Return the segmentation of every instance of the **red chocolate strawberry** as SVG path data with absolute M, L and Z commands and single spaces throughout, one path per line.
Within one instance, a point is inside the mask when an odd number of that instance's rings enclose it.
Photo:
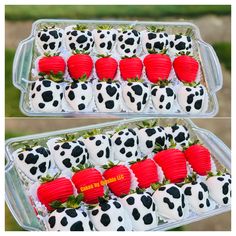
M 137 57 L 126 57 L 122 59 L 121 59 L 119 64 L 121 76 L 124 80 L 137 78 L 140 79 L 141 77 L 143 66 L 141 59 Z
M 100 80 L 112 80 L 115 78 L 117 71 L 118 65 L 117 61 L 113 58 L 109 56 L 107 56 L 101 55 L 101 58 L 98 59 L 95 64 L 96 72 L 99 79 Z
M 41 177 L 40 181 L 41 181 L 42 184 L 38 187 L 37 191 L 37 195 L 40 202 L 46 206 L 46 208 L 50 211 L 54 209 L 50 206 L 51 203 L 55 201 L 59 201 L 63 203 L 67 201 L 68 197 L 74 193 L 73 186 L 70 180 L 64 177 L 62 177 L 58 178 L 58 174 L 52 177 L 48 175 L 45 177 Z
M 211 158 L 209 150 L 203 146 L 199 144 L 193 144 L 184 151 L 184 152 L 186 159 L 189 163 L 195 172 L 200 175 L 206 175 L 210 170 L 211 172 Z
M 138 186 L 141 188 L 148 188 L 150 187 L 152 183 L 154 183 L 158 182 L 158 178 L 157 167 L 155 163 L 152 159 L 147 159 L 147 157 L 142 158 L 144 159 L 137 159 L 137 161 L 131 162 L 130 163 L 130 169 L 132 170 L 138 181 Z
M 126 166 L 122 165 L 114 164 L 113 162 L 109 162 L 108 164 L 103 166 L 104 169 L 106 169 L 103 174 L 107 182 L 107 184 L 110 189 L 116 196 L 120 197 L 120 196 L 125 194 L 129 194 L 131 186 L 131 175 L 129 170 Z
M 88 54 L 80 52 L 81 51 L 75 50 L 73 55 L 69 57 L 69 58 L 67 62 L 68 69 L 70 76 L 73 80 L 77 80 L 82 77 L 85 76 L 86 76 L 88 79 L 91 74 L 93 67 L 93 63 L 92 59 Z
M 187 175 L 187 171 L 186 160 L 183 152 L 179 150 L 174 148 L 170 148 L 170 149 L 163 150 L 158 152 L 154 155 L 154 161 L 161 167 L 166 179 L 171 181 L 171 183 L 176 183 L 181 182 L 185 179 Z
M 195 81 L 196 79 L 199 67 L 199 64 L 197 60 L 191 56 L 189 56 L 189 53 L 180 53 L 180 56 L 176 57 L 174 61 L 173 60 L 173 65 L 177 78 L 181 81 L 185 83 L 191 83 Z
M 74 167 L 72 168 L 75 173 L 72 177 L 72 181 L 74 184 L 76 188 L 78 193 L 83 193 L 84 195 L 84 202 L 88 203 L 89 204 L 94 204 L 98 203 L 98 198 L 103 196 L 104 194 L 104 187 L 101 183 L 103 179 L 101 173 L 91 165 L 87 164 L 83 165 L 78 165 L 78 167 Z
M 155 51 L 150 51 L 151 54 L 147 55 L 144 59 L 144 63 L 146 74 L 148 78 L 149 81 L 153 83 L 156 83 L 161 80 L 167 80 L 169 76 L 171 69 L 172 66 L 170 58 L 166 53 L 166 50 L 162 50 L 159 54 Z
M 59 75 L 64 75 L 66 67 L 66 64 L 63 58 L 57 54 L 53 55 L 48 54 L 50 53 L 45 53 L 45 56 L 39 59 L 38 66 L 39 73 L 45 75 L 54 75 L 52 76 Z

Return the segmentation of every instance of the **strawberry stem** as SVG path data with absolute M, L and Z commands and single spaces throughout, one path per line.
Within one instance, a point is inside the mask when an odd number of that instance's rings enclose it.
M 155 120 L 153 121 L 142 121 L 142 123 L 141 124 L 137 124 L 137 125 L 139 129 L 144 128 L 155 128 L 153 127 L 157 126 L 157 121 Z
M 77 24 L 74 28 L 73 26 L 73 30 L 83 31 L 88 29 L 88 27 L 86 25 L 82 24 Z
M 84 134 L 83 137 L 83 138 L 87 138 L 95 136 L 101 134 L 101 130 L 99 129 L 96 129 L 89 131 Z
M 157 33 L 165 31 L 165 28 L 164 27 L 154 26 L 156 25 L 152 25 L 145 28 L 150 32 Z
M 45 183 L 53 181 L 59 177 L 61 173 L 61 171 L 57 172 L 54 176 L 50 176 L 48 173 L 46 176 L 42 176 L 40 179 L 40 183 Z
M 97 28 L 99 30 L 111 30 L 113 28 L 112 25 L 107 25 L 109 24 L 105 25 L 98 25 Z
M 80 164 L 76 166 L 73 166 L 72 168 L 72 172 L 76 173 L 83 170 L 91 168 L 95 168 L 93 167 L 95 166 L 90 163 L 85 163 L 87 164 L 82 165 L 84 164 Z

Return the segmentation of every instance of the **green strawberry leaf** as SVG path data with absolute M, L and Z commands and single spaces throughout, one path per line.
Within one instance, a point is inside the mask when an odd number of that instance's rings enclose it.
M 107 25 L 109 24 L 105 25 L 98 25 L 97 28 L 99 30 L 110 30 L 114 27 L 111 25 Z
M 48 174 L 46 176 L 42 176 L 40 179 L 40 183 L 45 183 L 50 182 L 56 179 L 60 176 L 61 172 L 62 171 L 58 172 L 53 176 L 52 176 Z
M 74 28 L 73 26 L 73 30 L 83 31 L 88 29 L 87 25 L 81 24 L 77 24 Z

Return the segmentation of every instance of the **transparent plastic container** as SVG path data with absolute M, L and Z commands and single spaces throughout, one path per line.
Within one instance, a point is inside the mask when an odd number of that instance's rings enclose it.
M 29 197 L 26 192 L 13 160 L 12 153 L 18 148 L 20 143 L 33 143 L 37 142 L 38 144 L 45 145 L 49 138 L 51 138 L 70 133 L 75 133 L 79 135 L 86 131 L 98 128 L 104 131 L 114 130 L 117 126 L 124 125 L 131 127 L 136 127 L 137 123 L 146 120 L 151 120 L 156 118 L 137 118 L 133 119 L 128 119 L 120 121 L 111 122 L 88 126 L 51 132 L 19 137 L 17 138 L 8 139 L 5 144 L 6 158 L 5 174 L 6 186 L 6 202 L 13 216 L 21 227 L 27 230 L 45 230 L 44 224 L 37 217 L 35 213 Z M 212 133 L 204 129 L 197 127 L 190 119 L 180 119 L 176 118 L 164 119 L 159 118 L 157 123 L 163 126 L 172 125 L 176 123 L 185 125 L 188 129 L 190 133 L 190 137 L 199 139 L 210 151 L 217 169 L 221 169 L 222 170 L 226 168 L 230 173 L 231 169 L 231 151 L 221 140 Z M 223 206 L 199 215 L 194 214 L 185 219 L 173 222 L 165 223 L 159 225 L 152 230 L 166 230 L 170 229 L 205 219 L 209 217 L 223 213 L 231 210 L 230 206 L 223 207 Z
M 146 117 L 150 116 L 161 117 L 214 117 L 218 112 L 218 105 L 216 93 L 218 91 L 222 88 L 223 82 L 221 67 L 217 56 L 212 46 L 203 41 L 201 37 L 200 32 L 197 26 L 191 23 L 185 22 L 154 22 L 132 21 L 108 21 L 86 20 L 70 20 L 62 19 L 58 20 L 54 19 L 42 19 L 33 23 L 31 33 L 29 37 L 21 42 L 20 43 L 16 51 L 13 66 L 13 85 L 21 91 L 19 106 L 22 113 L 28 116 L 86 116 L 99 117 L 103 116 L 112 117 Z M 59 112 L 53 113 L 35 112 L 30 108 L 29 93 L 29 84 L 32 80 L 31 76 L 31 72 L 34 62 L 39 55 L 35 43 L 35 36 L 37 31 L 44 25 L 55 25 L 64 29 L 65 27 L 74 24 L 86 24 L 92 29 L 101 24 L 110 24 L 117 28 L 121 25 L 132 25 L 138 30 L 143 30 L 146 26 L 153 25 L 164 27 L 167 33 L 171 34 L 183 32 L 190 28 L 193 33 L 193 41 L 195 50 L 199 58 L 201 66 L 201 83 L 205 85 L 207 89 L 209 99 L 208 104 L 208 108 L 206 111 L 196 114 L 195 115 L 179 111 L 166 114 L 161 114 L 154 111 L 138 113 L 134 112 L 111 112 L 107 113 L 97 112 Z

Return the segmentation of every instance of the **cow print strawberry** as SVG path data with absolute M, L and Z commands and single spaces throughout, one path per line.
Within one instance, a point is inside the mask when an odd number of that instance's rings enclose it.
M 91 83 L 87 82 L 73 82 L 69 84 L 65 87 L 65 98 L 68 103 L 73 109 L 75 111 L 82 111 L 86 109 L 90 104 L 92 100 L 92 95 L 93 95 Z
M 107 135 L 103 134 L 100 134 L 92 136 L 84 139 L 85 146 L 86 146 L 89 153 L 90 162 L 95 165 L 102 165 L 106 164 L 109 160 L 113 160 L 113 158 L 111 152 L 111 140 Z
M 189 208 L 186 202 L 186 200 L 183 192 L 181 188 L 180 188 L 176 185 L 172 184 L 168 184 L 164 186 L 162 186 L 157 190 L 156 190 L 152 196 L 154 201 L 155 202 L 157 207 L 157 211 L 159 214 L 161 216 L 168 219 L 177 220 L 183 219 L 187 217 L 189 213 Z
M 204 182 L 200 181 L 193 181 L 195 182 L 188 183 L 183 185 L 182 188 L 184 192 L 185 196 L 187 200 L 190 205 L 191 209 L 198 214 L 206 212 L 214 208 L 216 206 L 215 205 L 209 197 L 209 193 L 207 185 Z
M 149 53 L 149 50 L 154 50 L 157 52 L 159 52 L 163 50 L 164 49 L 168 49 L 169 47 L 169 37 L 167 33 L 165 32 L 156 33 L 154 32 L 150 32 L 144 31 L 141 35 L 143 50 L 145 54 Z
M 193 45 L 192 40 L 190 36 L 180 35 L 169 35 L 169 53 L 174 56 L 180 53 L 181 52 L 190 53 L 192 56 L 193 50 Z
M 114 199 L 110 199 L 109 201 L 102 203 L 100 203 L 91 210 L 89 210 L 89 215 L 92 222 L 95 228 L 99 231 L 131 231 L 132 227 L 131 222 L 126 212 L 122 206 L 118 201 Z
M 14 152 L 13 155 L 16 165 L 28 178 L 32 180 L 37 181 L 41 176 L 46 174 L 51 165 L 50 155 L 50 151 L 46 148 L 41 146 L 33 146 L 35 147 L 30 147 L 22 149 L 22 148 L 19 149 Z
M 188 130 L 186 126 L 182 125 L 174 124 L 176 125 L 170 126 L 165 127 L 166 137 L 166 143 L 167 147 L 169 147 L 171 143 L 171 140 L 173 140 L 176 145 L 176 149 L 177 148 L 181 150 L 183 149 L 183 147 L 187 146 L 190 140 L 190 135 Z
M 36 35 L 36 42 L 38 46 L 38 47 L 42 52 L 42 54 L 48 53 L 53 54 L 60 52 L 62 45 L 63 34 L 63 30 L 59 28 L 51 27 L 53 28 L 47 28 L 39 30 Z
M 93 225 L 88 216 L 88 214 L 80 209 L 66 208 L 59 208 L 51 213 L 50 213 L 49 217 L 47 221 L 47 226 L 49 231 L 93 231 L 94 229 Z
M 87 29 L 82 30 L 78 30 L 77 31 L 76 26 L 70 26 L 65 29 L 65 40 L 66 46 L 69 51 L 80 50 L 78 51 L 83 51 L 87 53 L 91 52 L 93 48 L 94 44 L 93 36 L 91 31 Z
M 54 144 L 48 145 L 53 157 L 56 164 L 60 170 L 71 169 L 72 166 L 75 166 L 79 164 L 84 164 L 88 161 L 89 157 L 87 149 L 84 144 L 81 140 L 69 141 L 65 141 L 58 139 L 56 140 L 55 140 Z
M 157 223 L 156 206 L 151 196 L 147 193 L 133 193 L 118 199 L 119 200 L 125 209 L 127 211 L 132 222 L 133 230 L 140 231 L 149 230 L 155 227 L 157 227 L 158 221 Z
M 117 46 L 117 50 L 121 57 L 127 56 L 125 57 L 131 57 L 137 54 L 139 45 L 140 45 L 140 33 L 136 30 L 126 30 L 124 31 L 119 31 L 118 34 Z
M 195 86 L 182 86 L 178 89 L 177 96 L 177 100 L 182 110 L 187 113 L 192 114 L 198 114 L 204 110 L 208 109 L 207 108 L 208 101 L 207 100 L 207 93 L 206 88 L 202 85 L 197 85 Z
M 155 126 L 157 127 L 143 128 L 139 129 L 137 133 L 139 138 L 139 147 L 141 152 L 144 156 L 148 155 L 152 153 L 156 145 L 157 144 L 158 144 L 163 147 L 165 146 L 165 142 L 166 136 L 165 129 L 161 126 Z
M 174 104 L 176 96 L 174 90 L 172 86 L 165 87 L 157 86 L 153 86 L 151 92 L 151 94 L 152 102 L 155 108 L 158 112 L 159 113 L 167 113 L 172 112 L 174 108 Z
M 60 112 L 61 110 L 61 103 L 63 96 L 63 90 L 61 85 L 50 80 L 42 78 L 40 78 L 36 80 L 36 81 L 32 83 L 30 93 L 30 100 L 31 106 L 33 111 L 40 112 Z
M 125 84 L 122 91 L 124 102 L 128 109 L 132 111 L 133 112 L 142 112 L 145 108 L 148 102 L 150 95 L 150 89 L 148 84 L 139 82 L 129 82 Z
M 117 37 L 117 30 L 113 29 L 109 30 L 103 30 L 97 29 L 99 30 L 94 30 L 93 35 L 94 35 L 95 47 L 96 51 L 98 54 L 105 55 L 110 54 L 115 44 Z
M 121 111 L 121 88 L 119 83 L 99 82 L 98 82 L 95 87 L 95 101 L 97 108 L 100 112 L 117 112 Z
M 124 161 L 132 161 L 137 159 L 138 157 L 138 138 L 136 133 L 133 129 L 129 128 L 125 129 L 124 129 L 114 134 L 111 139 L 112 141 L 112 146 L 114 154 L 114 158 L 115 160 Z

